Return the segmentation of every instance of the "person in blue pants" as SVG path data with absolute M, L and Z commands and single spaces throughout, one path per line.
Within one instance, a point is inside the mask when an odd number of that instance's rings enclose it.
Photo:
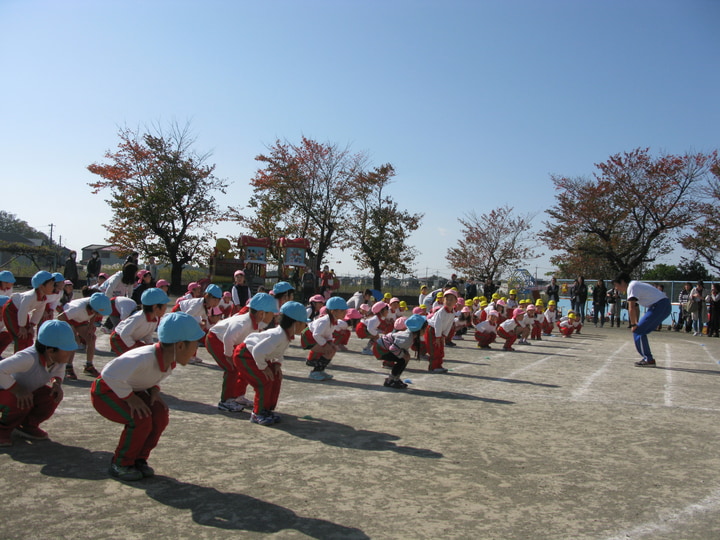
M 649 284 L 631 279 L 627 273 L 620 273 L 614 280 L 616 288 L 619 292 L 627 294 L 629 319 L 636 348 L 642 359 L 634 364 L 639 367 L 654 367 L 656 363 L 649 346 L 647 335 L 658 327 L 671 314 L 671 304 L 664 292 Z M 643 316 L 639 317 L 639 306 L 645 307 L 646 311 Z

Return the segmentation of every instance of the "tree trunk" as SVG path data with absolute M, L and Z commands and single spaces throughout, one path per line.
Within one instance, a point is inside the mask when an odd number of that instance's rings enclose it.
M 382 291 L 382 276 L 383 270 L 379 266 L 375 265 L 373 267 L 373 288 L 377 290 Z
M 182 279 L 183 264 L 178 262 L 173 262 L 171 269 L 171 279 L 170 292 L 177 295 L 183 295 Z

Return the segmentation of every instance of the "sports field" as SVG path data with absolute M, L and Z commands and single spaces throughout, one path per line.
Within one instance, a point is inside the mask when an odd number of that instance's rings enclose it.
M 628 329 L 588 327 L 571 339 L 552 337 L 528 346 L 516 345 L 517 352 L 480 351 L 470 339 L 447 351 L 448 375 L 428 375 L 425 362 L 413 361 L 404 377 L 412 382 L 407 391 L 382 387 L 386 372 L 374 358 L 354 352 L 339 353 L 328 370 L 336 377 L 328 382 L 309 381 L 302 351 L 294 344 L 288 352 L 279 407 L 285 421 L 271 428 L 250 424 L 248 413 L 222 413 L 216 409 L 222 373 L 202 348 L 205 365 L 179 367 L 162 388 L 171 409 L 171 422 L 150 461 L 158 477 L 128 484 L 107 478 L 107 467 L 121 428 L 98 415 L 90 404 L 88 376 L 66 384 L 66 397 L 53 418 L 44 425 L 53 441 L 31 443 L 20 440 L 0 453 L 3 516 L 0 525 L 1 538 L 277 538 L 718 539 L 720 534 L 720 340 L 664 331 L 650 335 L 659 367 L 635 368 L 637 357 Z M 111 357 L 102 351 L 96 363 L 99 368 Z M 349 348 L 358 352 L 363 345 L 353 337 Z M 107 336 L 101 336 L 99 349 L 108 351 Z M 81 368 L 82 353 L 74 364 Z

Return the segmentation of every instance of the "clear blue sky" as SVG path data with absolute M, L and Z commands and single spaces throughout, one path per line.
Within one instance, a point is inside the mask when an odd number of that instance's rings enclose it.
M 457 218 L 472 210 L 480 214 L 507 203 L 520 213 L 535 212 L 538 230 L 555 198 L 549 174 L 591 175 L 595 165 L 615 153 L 648 146 L 655 152 L 710 151 L 720 147 L 720 31 L 719 0 L 603 0 L 433 1 L 411 0 L 146 1 L 0 0 L 0 180 L 3 186 L 2 208 L 48 234 L 51 222 L 66 246 L 77 250 L 90 243 L 103 243 L 111 213 L 102 195 L 92 195 L 87 185 L 94 178 L 85 168 L 118 145 L 117 128 L 190 120 L 198 151 L 211 151 L 217 175 L 232 183 L 221 205 L 243 205 L 250 195 L 249 180 L 259 165 L 253 158 L 278 138 L 297 142 L 302 135 L 368 152 L 373 164 L 392 163 L 398 172 L 391 193 L 405 210 L 425 213 L 423 225 L 412 240 L 421 253 L 415 265 L 418 275 L 446 270 L 446 250 L 460 239 Z M 348 254 L 333 253 L 330 262 L 341 275 L 356 270 Z M 525 264 L 532 273 L 550 271 L 547 256 Z M 223 224 L 218 235 L 238 234 L 237 228 Z

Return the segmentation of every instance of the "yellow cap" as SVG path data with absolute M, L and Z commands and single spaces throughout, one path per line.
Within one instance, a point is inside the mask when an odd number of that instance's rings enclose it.
M 516 295 L 517 293 L 518 292 L 514 289 L 512 289 L 509 291 L 509 295 Z
M 555 306 L 557 304 L 555 300 L 551 300 L 548 302 L 548 306 Z

